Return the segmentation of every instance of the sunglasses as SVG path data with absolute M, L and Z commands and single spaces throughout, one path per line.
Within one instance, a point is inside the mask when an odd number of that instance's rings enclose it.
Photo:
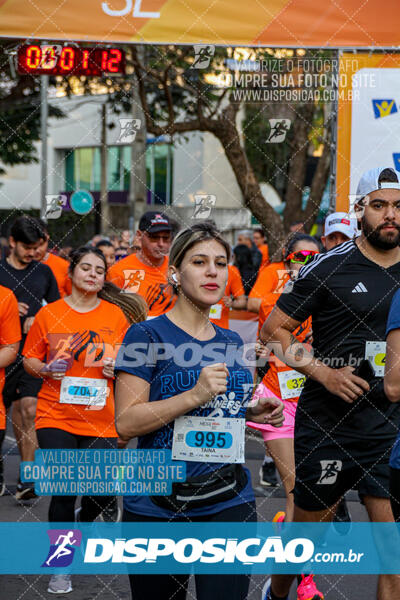
M 303 250 L 301 251 L 293 252 L 286 257 L 286 261 L 294 263 L 296 263 L 304 265 L 308 263 L 314 255 L 319 254 L 319 252 L 317 251 Z

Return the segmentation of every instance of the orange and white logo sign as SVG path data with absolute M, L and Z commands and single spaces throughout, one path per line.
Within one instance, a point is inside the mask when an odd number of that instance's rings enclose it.
M 141 283 L 145 277 L 145 270 L 139 269 L 124 269 L 123 274 L 124 272 L 124 284 L 123 291 L 131 293 L 136 293 L 139 291 Z

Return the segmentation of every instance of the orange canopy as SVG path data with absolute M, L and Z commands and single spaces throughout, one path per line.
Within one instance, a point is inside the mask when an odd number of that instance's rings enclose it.
M 218 45 L 234 45 L 296 47 L 391 47 L 400 45 L 400 15 L 398 0 L 386 0 L 383 5 L 379 0 L 327 0 L 318 3 L 313 0 L 248 0 L 245 4 L 238 0 L 191 0 L 187 3 L 180 0 L 76 0 L 56 1 L 52 0 L 0 0 L 0 37 L 9 37 L 54 40 L 77 40 L 84 41 L 170 43 L 183 44 L 206 43 Z

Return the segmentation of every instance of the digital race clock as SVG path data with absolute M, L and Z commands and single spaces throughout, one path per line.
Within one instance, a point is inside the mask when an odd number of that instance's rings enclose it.
M 103 47 L 81 48 L 77 46 L 66 46 L 55 44 L 34 44 L 20 46 L 18 50 L 18 72 L 22 74 L 43 75 L 79 75 L 98 76 L 104 74 L 125 73 L 125 52 L 119 48 L 113 47 Z

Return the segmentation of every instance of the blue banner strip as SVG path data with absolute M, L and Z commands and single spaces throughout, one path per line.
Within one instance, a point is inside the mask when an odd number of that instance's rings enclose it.
M 279 531 L 274 523 L 184 523 L 180 522 L 166 523 L 95 523 L 91 524 L 61 523 L 0 523 L 0 574 L 47 574 L 57 573 L 86 574 L 168 573 L 179 574 L 189 573 L 218 574 L 246 573 L 253 574 L 286 573 L 365 574 L 400 574 L 400 525 L 392 523 L 352 523 L 350 530 L 348 523 L 330 525 L 320 523 L 288 524 Z

